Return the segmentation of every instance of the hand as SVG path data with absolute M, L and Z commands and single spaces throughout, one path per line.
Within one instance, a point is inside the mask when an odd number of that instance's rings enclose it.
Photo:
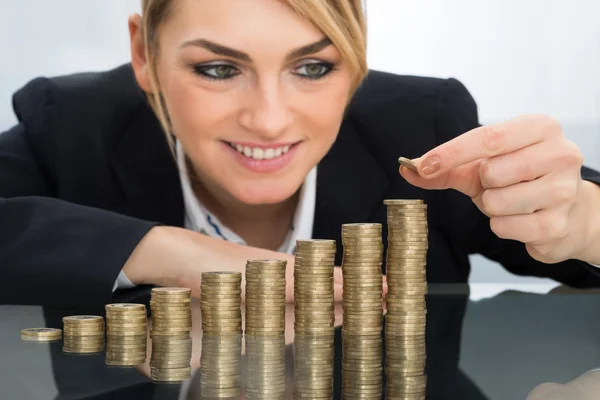
M 161 226 L 151 229 L 138 245 L 124 266 L 123 271 L 135 285 L 146 284 L 165 286 L 187 287 L 192 289 L 192 296 L 200 298 L 201 278 L 202 272 L 219 270 L 245 273 L 246 262 L 250 259 L 278 259 L 287 261 L 286 276 L 286 302 L 292 302 L 294 298 L 294 257 L 290 255 L 253 247 L 241 245 L 214 238 L 185 229 Z M 342 288 L 343 282 L 341 268 L 337 267 L 334 270 L 334 287 L 335 301 L 342 301 Z M 244 286 L 242 288 L 242 297 L 245 293 Z
M 154 228 L 142 239 L 125 264 L 123 270 L 130 280 L 137 285 L 145 284 L 163 286 L 189 287 L 194 297 L 200 297 L 201 281 L 202 272 L 213 271 L 230 271 L 245 274 L 246 260 L 253 259 L 277 259 L 287 261 L 286 276 L 286 301 L 293 301 L 293 279 L 294 257 L 290 255 L 253 247 L 236 244 L 181 228 L 161 226 Z
M 593 183 L 582 181 L 580 171 L 583 161 L 581 150 L 563 135 L 562 128 L 555 120 L 543 115 L 527 115 L 501 123 L 477 128 L 441 145 L 415 160 L 419 175 L 401 166 L 400 173 L 410 184 L 427 189 L 455 189 L 471 197 L 479 210 L 489 217 L 492 231 L 501 238 L 517 240 L 526 244 L 527 251 L 533 258 L 546 263 L 554 263 L 580 256 L 591 243 L 589 210 L 599 207 L 600 192 Z

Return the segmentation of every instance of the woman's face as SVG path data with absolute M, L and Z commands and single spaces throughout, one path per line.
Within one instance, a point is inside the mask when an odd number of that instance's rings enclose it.
M 276 0 L 176 0 L 173 13 L 161 31 L 159 39 L 158 77 L 174 132 L 194 165 L 198 176 L 207 187 L 224 191 L 245 204 L 271 204 L 285 201 L 298 190 L 308 173 L 328 151 L 336 138 L 348 98 L 352 79 L 351 72 L 338 51 L 316 27 L 298 15 L 284 2 Z

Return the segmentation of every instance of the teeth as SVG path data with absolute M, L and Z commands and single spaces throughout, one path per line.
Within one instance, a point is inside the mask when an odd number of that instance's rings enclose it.
M 245 146 L 238 144 L 231 144 L 231 147 L 235 149 L 240 153 L 245 155 L 247 157 L 252 158 L 258 160 L 266 160 L 275 158 L 287 153 L 288 153 L 291 147 L 290 145 L 283 146 L 283 147 L 263 149 L 261 148 L 253 148 Z
M 256 159 L 257 160 L 262 160 L 264 157 L 264 150 L 259 148 L 254 148 L 252 154 L 252 158 Z

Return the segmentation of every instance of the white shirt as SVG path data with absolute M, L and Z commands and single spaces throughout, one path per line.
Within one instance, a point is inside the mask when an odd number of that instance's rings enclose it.
M 184 227 L 190 230 L 239 244 L 247 244 L 241 237 L 219 221 L 217 217 L 205 208 L 195 195 L 192 188 L 187 168 L 185 155 L 181 145 L 177 140 L 176 147 L 176 153 L 185 211 Z M 308 174 L 301 188 L 300 194 L 291 229 L 280 247 L 278 251 L 284 253 L 291 254 L 295 252 L 296 239 L 311 239 L 312 235 L 316 198 L 317 167 L 315 166 Z M 131 288 L 135 286 L 127 277 L 123 271 L 121 271 L 112 290 Z

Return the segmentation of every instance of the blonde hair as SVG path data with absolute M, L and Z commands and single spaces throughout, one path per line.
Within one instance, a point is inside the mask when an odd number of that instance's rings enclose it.
M 301 16 L 309 20 L 329 38 L 341 54 L 343 59 L 348 63 L 353 74 L 353 79 L 349 99 L 354 93 L 368 72 L 366 52 L 366 20 L 365 7 L 362 0 L 283 0 Z M 153 93 L 148 94 L 148 99 L 165 132 L 167 139 L 172 150 L 174 145 L 169 120 L 164 101 L 160 93 L 160 87 L 156 71 L 156 57 L 159 52 L 159 46 L 158 35 L 161 27 L 169 17 L 173 9 L 175 0 L 142 0 L 143 25 L 142 30 L 150 80 L 152 85 Z

